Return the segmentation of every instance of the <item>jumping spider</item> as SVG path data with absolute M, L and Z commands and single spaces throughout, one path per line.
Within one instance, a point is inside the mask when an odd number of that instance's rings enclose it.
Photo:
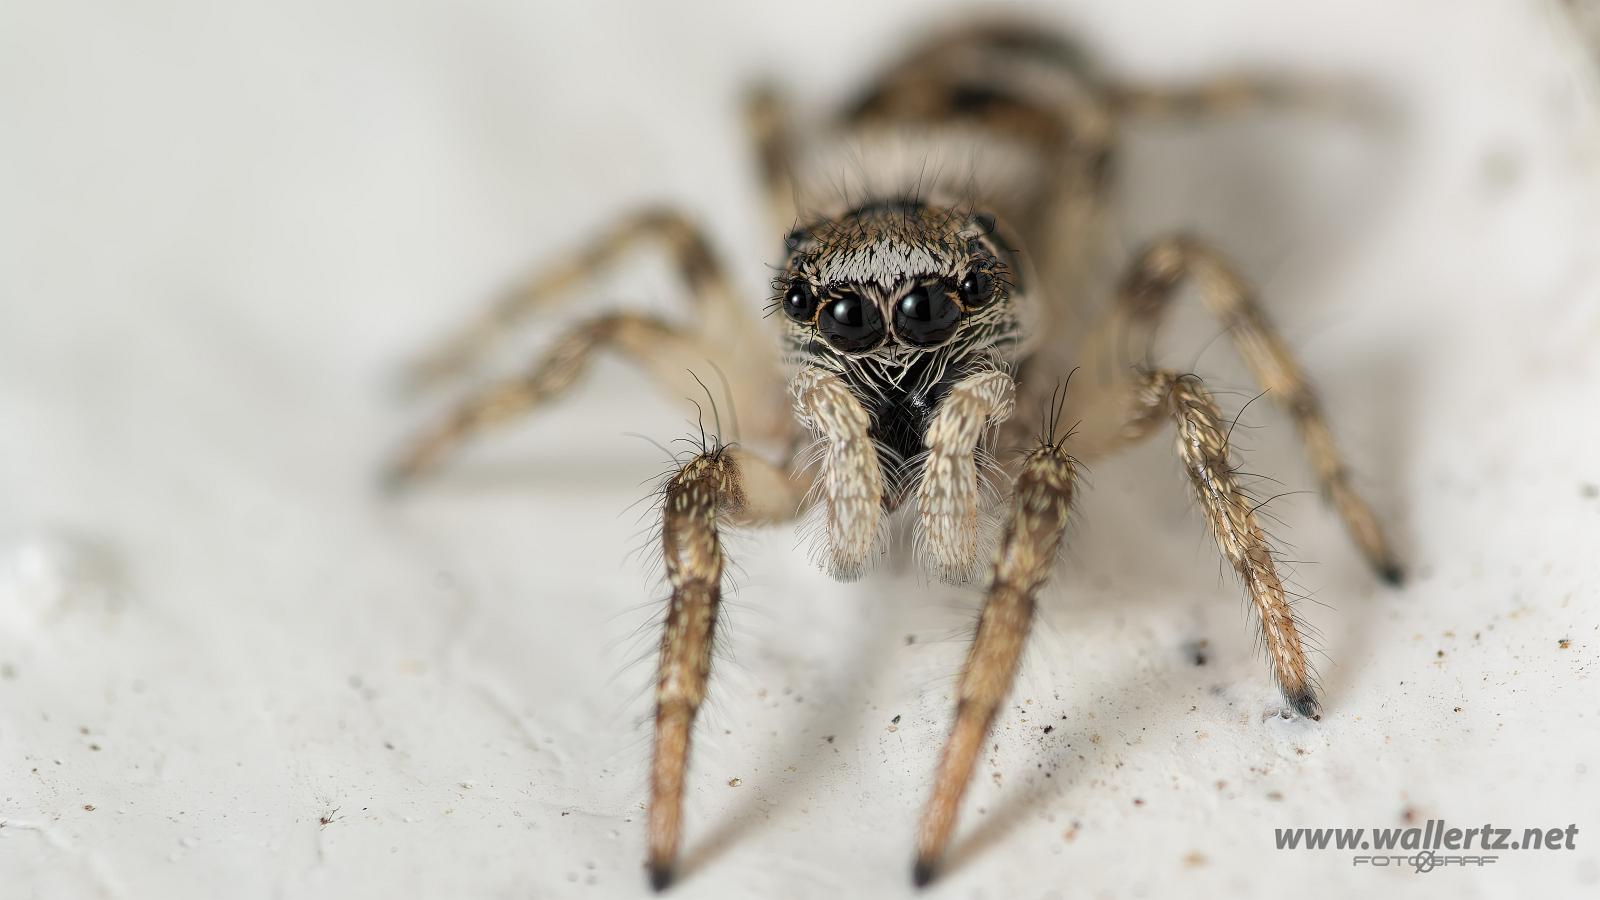
M 1093 262 L 1103 253 L 1110 167 L 1120 118 L 1252 103 L 1279 95 L 1268 87 L 1229 82 L 1175 91 L 1118 89 L 1098 78 L 1071 45 L 1021 26 L 972 25 L 921 42 L 831 122 L 797 135 L 777 94 L 756 90 L 746 109 L 775 233 L 787 233 L 768 311 L 782 331 L 777 344 L 695 226 L 672 210 L 643 211 L 509 295 L 414 371 L 420 384 L 464 374 L 508 326 L 545 309 L 635 247 L 656 242 L 670 253 L 696 307 L 690 324 L 621 310 L 601 314 L 569 330 L 524 374 L 477 391 L 409 447 L 390 474 L 405 482 L 431 468 L 467 438 L 559 398 L 602 350 L 633 360 L 679 398 L 697 390 L 688 370 L 707 362 L 726 375 L 729 402 L 744 426 L 744 443 L 703 445 L 663 483 L 659 533 L 672 595 L 660 644 L 648 813 L 648 868 L 657 889 L 670 884 L 677 856 L 691 727 L 705 693 L 725 568 L 719 533 L 730 525 L 820 517 L 823 564 L 838 579 L 856 579 L 884 551 L 886 523 L 897 509 L 910 506 L 922 563 L 948 581 L 987 576 L 986 600 L 959 683 L 955 718 L 916 837 L 914 880 L 923 885 L 935 875 L 981 747 L 1013 680 L 1037 599 L 1060 549 L 1081 459 L 1104 455 L 1172 423 L 1179 458 L 1221 554 L 1242 580 L 1258 618 L 1273 674 L 1289 705 L 1302 716 L 1318 718 L 1319 705 L 1297 621 L 1254 506 L 1235 478 L 1224 415 L 1197 378 L 1134 360 L 1185 281 L 1192 281 L 1261 383 L 1294 419 L 1327 499 L 1379 576 L 1398 584 L 1401 569 L 1369 506 L 1356 492 L 1307 379 L 1244 282 L 1221 253 L 1189 235 L 1160 238 L 1138 253 L 1114 287 L 1096 292 Z M 990 487 L 1011 498 L 999 535 L 987 525 Z M 1070 456 L 1058 422 L 1081 420 Z M 1068 398 L 1061 385 L 1073 366 L 1082 370 Z

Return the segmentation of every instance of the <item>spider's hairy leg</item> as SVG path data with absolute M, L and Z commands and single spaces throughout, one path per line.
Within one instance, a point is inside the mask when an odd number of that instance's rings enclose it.
M 959 681 L 956 717 L 936 770 L 933 791 L 918 828 L 913 880 L 919 887 L 931 881 L 952 834 L 958 809 L 996 713 L 1014 681 L 1025 640 L 1033 618 L 1036 591 L 1045 583 L 1062 541 L 1077 475 L 1075 461 L 1066 452 L 1060 440 L 1048 439 L 1027 455 L 1016 478 L 1011 516 L 997 551 L 992 584 L 982 609 L 974 640 Z
M 1233 75 L 1190 84 L 1171 85 L 1117 84 L 1106 88 L 1111 109 L 1121 116 L 1147 118 L 1190 118 L 1224 115 L 1255 110 L 1292 110 L 1338 114 L 1373 119 L 1384 113 L 1377 98 L 1349 84 L 1311 82 L 1284 77 Z
M 647 827 L 649 873 L 652 885 L 659 891 L 671 883 L 681 838 L 684 791 L 692 724 L 705 695 L 711 662 L 713 636 L 720 604 L 724 562 L 718 524 L 779 520 L 794 515 L 800 495 L 783 471 L 733 447 L 716 446 L 684 463 L 665 483 L 661 507 L 661 537 L 665 566 L 672 593 L 660 645 Z
M 837 578 L 845 580 L 859 578 L 878 539 L 884 492 L 876 445 L 870 434 L 871 420 L 865 408 L 839 375 L 817 368 L 804 368 L 790 381 L 798 421 L 819 438 L 822 447 L 816 484 L 825 506 L 829 571 Z
M 464 399 L 445 417 L 413 439 L 386 473 L 386 484 L 400 488 L 438 465 L 448 454 L 476 434 L 508 422 L 554 400 L 572 386 L 601 349 L 611 349 L 649 369 L 656 383 L 687 397 L 700 391 L 687 368 L 725 355 L 702 339 L 654 317 L 619 311 L 578 324 L 565 334 L 524 373 L 487 386 Z M 732 382 L 747 390 L 761 380 L 755 374 Z
M 917 503 L 922 542 L 936 571 L 947 581 L 965 581 L 978 561 L 979 493 L 977 459 L 978 443 L 986 429 L 1006 421 L 1015 409 L 1015 383 L 1006 372 L 990 369 L 969 374 L 954 385 L 942 400 L 923 440 L 929 451 L 922 468 Z
M 1334 439 L 1331 428 L 1307 376 L 1265 314 L 1246 282 L 1219 252 L 1192 237 L 1180 235 L 1155 241 L 1138 256 L 1119 289 L 1118 314 L 1142 329 L 1154 328 L 1170 305 L 1184 277 L 1194 278 L 1206 307 L 1227 327 L 1233 342 L 1261 385 L 1292 416 L 1323 490 L 1361 552 L 1381 578 L 1394 585 L 1403 582 L 1403 567 L 1367 501 L 1352 487 L 1349 468 Z
M 1274 676 L 1285 698 L 1300 715 L 1314 719 L 1320 717 L 1320 704 L 1294 612 L 1277 569 L 1271 546 L 1257 518 L 1254 504 L 1235 478 L 1223 416 L 1210 395 L 1201 388 L 1196 377 L 1155 370 L 1141 375 L 1136 396 L 1138 412 L 1128 426 L 1129 437 L 1150 433 L 1168 416 L 1176 427 L 1176 449 L 1219 550 L 1246 587 L 1261 628 Z
M 792 228 L 797 218 L 793 134 L 790 127 L 789 111 L 784 98 L 775 86 L 762 84 L 753 88 L 746 94 L 744 108 L 745 126 L 755 153 L 768 216 L 776 231 L 782 233 Z
M 563 258 L 512 289 L 443 344 L 411 366 L 406 384 L 413 389 L 425 389 L 467 373 L 496 341 L 527 316 L 573 294 L 575 289 L 638 247 L 654 243 L 664 247 L 694 302 L 710 307 L 709 320 L 745 329 L 754 328 L 745 310 L 740 306 L 727 273 L 701 229 L 679 212 L 666 208 L 647 208 L 622 218 L 588 245 Z

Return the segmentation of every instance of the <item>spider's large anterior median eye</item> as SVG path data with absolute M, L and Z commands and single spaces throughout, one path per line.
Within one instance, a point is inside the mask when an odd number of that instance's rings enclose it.
M 818 329 L 833 347 L 846 352 L 858 352 L 868 350 L 878 345 L 885 335 L 885 326 L 881 315 L 876 305 L 865 300 L 859 294 L 849 293 L 827 303 L 818 314 Z
M 962 279 L 959 286 L 963 305 L 970 309 L 985 305 L 992 298 L 994 291 L 994 278 L 990 273 L 980 268 L 973 268 Z
M 910 346 L 929 347 L 943 343 L 955 333 L 962 311 L 951 297 L 945 284 L 935 283 L 918 283 L 896 303 L 894 326 L 897 339 Z
M 782 303 L 785 313 L 792 319 L 798 322 L 810 322 L 816 312 L 818 301 L 815 293 L 808 283 L 797 279 L 790 284 Z

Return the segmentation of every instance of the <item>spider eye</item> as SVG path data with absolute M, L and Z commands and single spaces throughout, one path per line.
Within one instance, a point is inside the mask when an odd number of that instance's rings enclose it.
M 876 305 L 865 301 L 859 294 L 849 293 L 835 299 L 824 306 L 818 316 L 818 330 L 834 348 L 847 352 L 858 352 L 868 350 L 880 344 L 885 334 L 884 322 Z
M 953 300 L 946 286 L 938 283 L 919 283 L 900 299 L 896 306 L 894 326 L 896 335 L 901 342 L 918 347 L 930 347 L 942 343 L 953 335 L 960 320 L 961 310 Z
M 818 300 L 810 285 L 799 279 L 790 284 L 782 302 L 785 313 L 793 320 L 804 323 L 811 321 L 816 312 Z
M 980 307 L 986 304 L 992 299 L 994 291 L 994 279 L 990 273 L 980 268 L 973 268 L 963 277 L 959 285 L 962 302 L 968 308 Z

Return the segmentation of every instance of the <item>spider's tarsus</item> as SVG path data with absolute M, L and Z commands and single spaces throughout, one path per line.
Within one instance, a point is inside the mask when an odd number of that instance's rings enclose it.
M 651 862 L 649 866 L 649 880 L 652 889 L 658 893 L 666 890 L 673 884 L 675 873 L 672 864 L 667 862 Z
M 936 866 L 932 861 L 920 859 L 913 864 L 912 877 L 913 885 L 919 889 L 927 887 L 936 877 Z
M 1292 708 L 1301 716 L 1307 719 L 1316 720 L 1321 720 L 1321 706 L 1313 691 L 1308 687 L 1299 692 L 1292 694 L 1287 694 L 1286 698 Z
M 1392 587 L 1402 587 L 1405 583 L 1405 573 L 1403 568 L 1400 564 L 1391 562 L 1381 566 L 1377 573 L 1380 579 Z

